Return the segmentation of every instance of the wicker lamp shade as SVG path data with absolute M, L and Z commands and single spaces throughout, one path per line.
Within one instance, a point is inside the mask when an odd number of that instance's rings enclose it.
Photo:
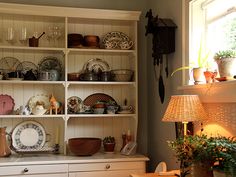
M 202 105 L 198 96 L 199 95 L 173 95 L 175 96 L 171 96 L 171 98 L 163 118 L 162 121 L 171 122 L 189 122 L 206 120 L 208 117 Z

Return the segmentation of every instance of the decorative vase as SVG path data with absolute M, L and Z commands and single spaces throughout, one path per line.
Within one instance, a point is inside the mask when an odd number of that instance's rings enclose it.
M 195 84 L 202 83 L 200 82 L 205 82 L 205 78 L 204 73 L 205 69 L 200 67 L 198 68 L 193 68 L 193 78 L 195 82 Z
M 6 139 L 6 134 L 7 136 L 6 132 L 6 128 L 4 127 L 0 127 L 0 157 L 7 157 L 11 155 L 11 151 L 9 147 Z
M 194 163 L 192 166 L 192 177 L 213 177 L 213 172 L 211 168 L 212 167 L 211 163 L 207 163 L 208 162 L 204 163 Z
M 235 71 L 236 65 L 236 58 L 223 58 L 221 59 L 220 59 L 216 61 L 218 65 L 218 69 L 219 71 L 220 77 L 232 77 L 232 79 L 235 74 L 236 76 L 236 69 Z

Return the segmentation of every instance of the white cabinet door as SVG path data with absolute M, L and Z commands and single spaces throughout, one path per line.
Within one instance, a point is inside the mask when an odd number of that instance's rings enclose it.
M 64 174 L 43 174 L 29 175 L 24 175 L 10 176 L 6 175 L 8 176 L 5 175 L 4 177 L 68 177 L 68 174 L 66 173 L 62 173 Z
M 23 176 L 27 175 L 27 177 L 33 176 L 31 177 L 46 176 L 44 175 L 48 176 L 50 173 L 50 176 L 57 177 L 61 177 L 66 174 L 67 174 L 68 168 L 69 167 L 65 164 L 59 164 L 55 165 L 35 165 L 9 166 L 4 166 L 0 167 L 0 177 L 11 176 Z
M 69 177 L 130 177 L 130 174 L 135 173 L 141 173 L 144 171 L 142 170 L 120 170 L 118 171 L 101 171 L 85 172 L 69 173 Z

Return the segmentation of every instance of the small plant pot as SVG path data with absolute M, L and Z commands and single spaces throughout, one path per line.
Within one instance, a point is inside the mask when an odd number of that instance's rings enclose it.
M 114 152 L 115 147 L 115 143 L 103 143 L 105 153 L 110 153 Z

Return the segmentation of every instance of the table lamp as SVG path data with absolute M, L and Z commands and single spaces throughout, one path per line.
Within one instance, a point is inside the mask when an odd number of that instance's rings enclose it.
M 208 117 L 202 105 L 198 96 L 199 95 L 174 95 L 173 97 L 172 95 L 163 118 L 162 121 L 171 122 L 182 122 L 184 125 L 184 136 L 187 135 L 187 124 L 188 122 L 201 121 L 206 120 Z

